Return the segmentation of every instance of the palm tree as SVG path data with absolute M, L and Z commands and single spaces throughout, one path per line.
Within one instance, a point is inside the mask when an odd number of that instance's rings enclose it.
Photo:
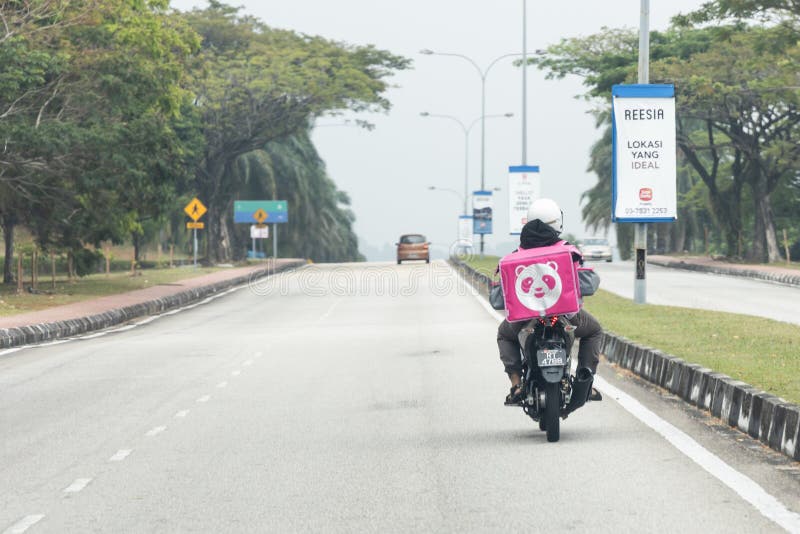
M 308 131 L 269 143 L 261 150 L 253 151 L 239 158 L 235 167 L 236 181 L 240 186 L 240 199 L 275 199 L 286 200 L 289 206 L 289 223 L 280 228 L 280 254 L 284 256 L 304 257 L 316 262 L 360 261 L 364 259 L 358 251 L 357 238 L 352 229 L 355 218 L 349 207 L 350 200 L 347 194 L 337 189 L 335 184 L 327 175 L 324 163 L 313 145 Z M 243 249 L 248 238 L 243 228 L 236 232 L 234 245 L 236 250 Z

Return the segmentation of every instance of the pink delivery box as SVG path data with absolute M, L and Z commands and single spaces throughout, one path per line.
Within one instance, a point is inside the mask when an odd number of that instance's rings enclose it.
M 521 249 L 505 256 L 499 262 L 500 273 L 507 314 L 507 319 L 511 322 L 528 320 L 533 318 L 576 313 L 580 308 L 580 297 L 577 272 L 572 257 L 573 247 L 562 242 L 551 246 L 528 249 Z

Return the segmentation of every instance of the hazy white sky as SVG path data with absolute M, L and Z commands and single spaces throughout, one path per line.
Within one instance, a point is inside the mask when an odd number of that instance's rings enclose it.
M 424 232 L 442 257 L 456 237 L 457 217 L 463 206 L 465 137 L 458 124 L 449 120 L 419 117 L 420 112 L 453 115 L 468 124 L 480 116 L 480 79 L 474 67 L 459 58 L 419 55 L 421 49 L 463 54 L 485 67 L 498 56 L 522 51 L 522 0 L 410 0 L 398 1 L 352 0 L 232 0 L 232 4 L 274 26 L 355 44 L 370 44 L 413 59 L 415 66 L 392 79 L 396 86 L 388 95 L 394 106 L 389 114 L 365 117 L 377 126 L 372 132 L 346 126 L 318 127 L 313 138 L 339 188 L 351 194 L 361 249 L 371 259 L 383 259 L 401 233 Z M 531 68 L 528 73 L 528 164 L 541 166 L 544 195 L 555 199 L 565 212 L 565 230 L 579 237 L 587 235 L 580 220 L 580 194 L 594 184 L 596 177 L 586 172 L 589 149 L 598 136 L 587 103 L 573 98 L 583 90 L 579 78 L 548 82 L 539 70 Z M 495 234 L 487 237 L 487 250 L 505 254 L 517 238 L 508 235 L 507 198 L 507 167 L 522 163 L 522 74 L 507 58 L 496 65 L 487 77 L 487 114 L 515 113 L 513 118 L 488 119 L 486 125 L 486 187 L 503 189 L 495 194 Z M 640 0 L 528 0 L 528 50 L 543 48 L 566 37 L 589 35 L 604 27 L 638 27 Z M 705 0 L 651 0 L 651 28 L 664 29 L 673 15 L 699 7 Z M 480 188 L 480 129 L 478 124 L 469 136 L 469 191 Z M 172 5 L 181 10 L 207 5 L 201 0 L 173 0 Z M 457 193 L 427 190 L 430 185 L 454 189 Z M 336 118 L 321 122 L 342 122 Z

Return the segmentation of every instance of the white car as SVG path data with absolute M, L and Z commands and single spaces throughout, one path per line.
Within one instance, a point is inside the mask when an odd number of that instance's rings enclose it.
M 583 254 L 585 259 L 590 260 L 604 260 L 607 262 L 612 262 L 612 250 L 606 238 L 585 238 L 578 246 Z

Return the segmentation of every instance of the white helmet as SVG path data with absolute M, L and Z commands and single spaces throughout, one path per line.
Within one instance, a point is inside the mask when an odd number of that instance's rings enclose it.
M 559 234 L 563 231 L 563 213 L 556 202 L 548 198 L 541 198 L 534 201 L 528 209 L 527 220 L 532 221 L 538 219 L 549 226 Z

